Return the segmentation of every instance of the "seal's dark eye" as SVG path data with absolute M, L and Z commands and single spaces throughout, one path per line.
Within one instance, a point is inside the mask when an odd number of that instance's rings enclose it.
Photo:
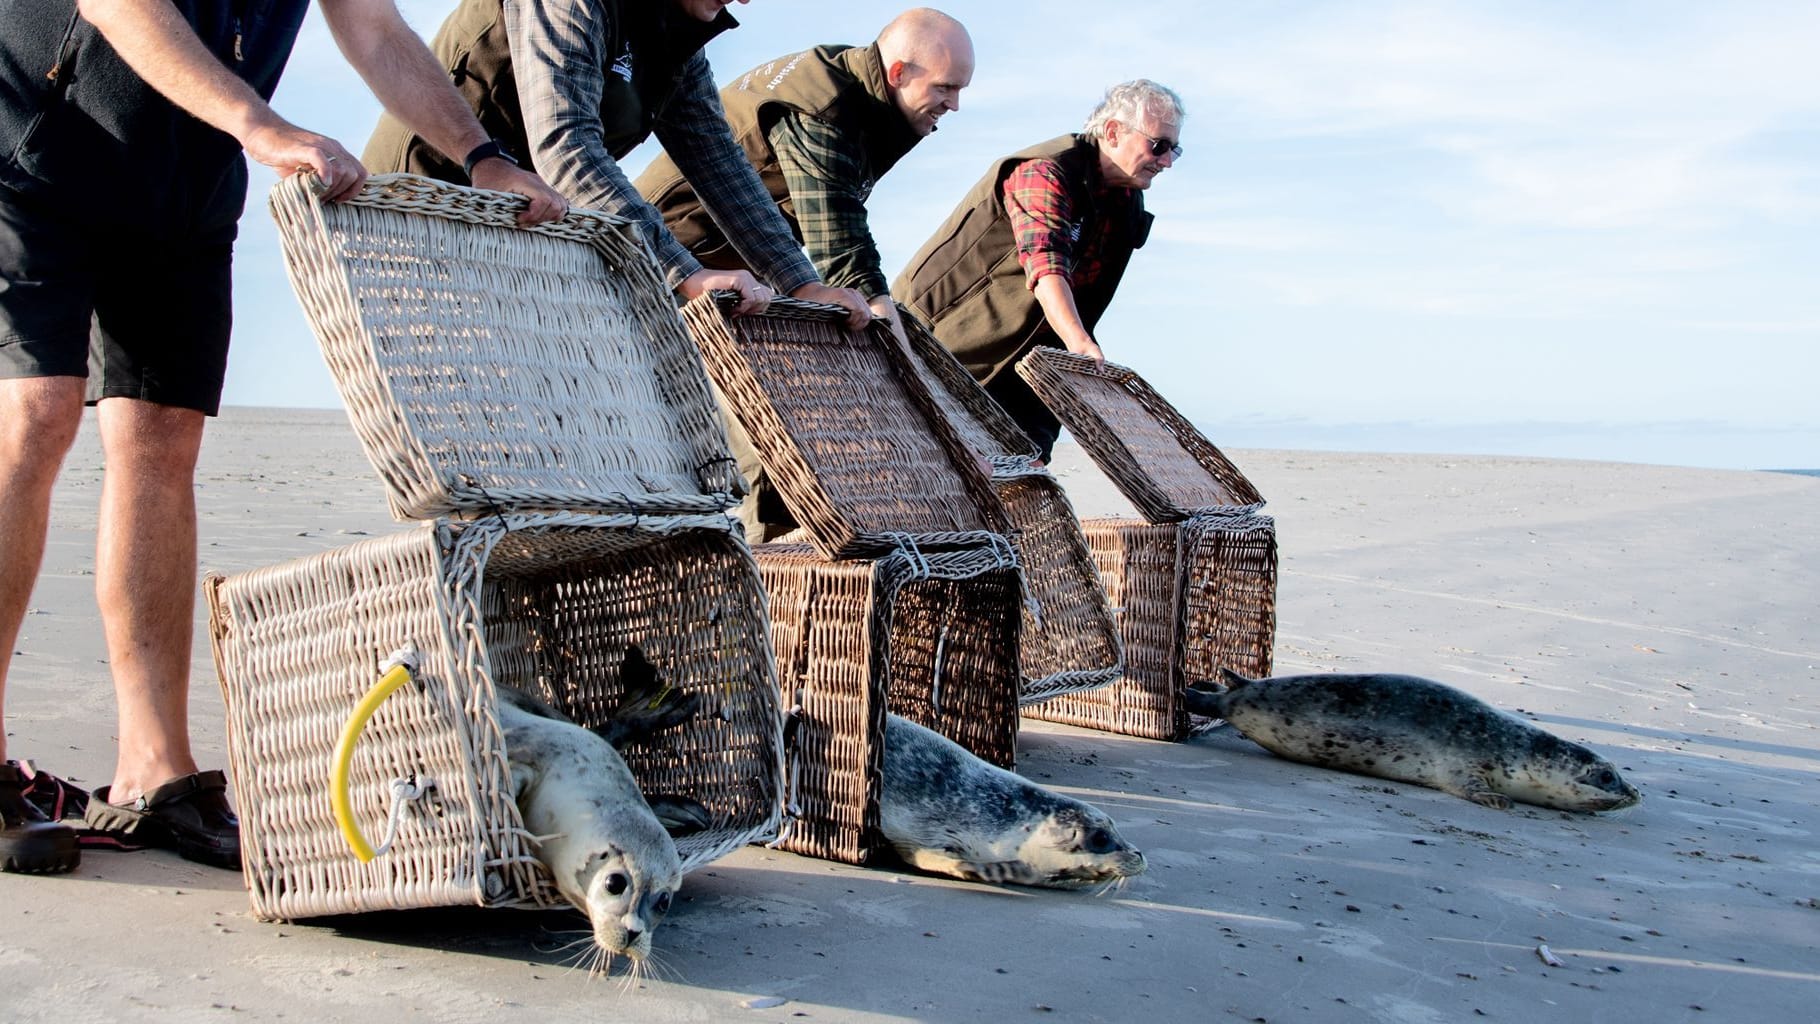
M 1110 832 L 1104 828 L 1096 827 L 1088 830 L 1083 838 L 1083 848 L 1088 852 L 1094 854 L 1104 854 L 1112 852 L 1117 847 Z
M 1610 788 L 1615 786 L 1617 781 L 1616 775 L 1611 769 L 1603 768 L 1595 772 L 1593 776 L 1593 784 L 1601 788 Z
M 623 873 L 615 872 L 608 876 L 606 891 L 611 895 L 616 896 L 625 892 L 629 883 L 627 878 Z
M 657 898 L 654 904 L 654 908 L 657 913 L 662 914 L 666 913 L 671 906 L 672 898 L 671 893 L 662 893 Z

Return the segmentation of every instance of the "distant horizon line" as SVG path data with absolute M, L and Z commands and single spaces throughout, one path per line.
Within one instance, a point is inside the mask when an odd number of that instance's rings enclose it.
M 1540 459 L 1668 466 L 1820 476 L 1820 454 L 1820 425 L 1755 426 L 1727 424 L 1710 420 L 1608 422 L 1570 421 L 1317 421 L 1295 418 L 1270 419 L 1240 418 L 1195 421 L 1214 444 L 1228 449 Z M 346 409 L 329 406 L 274 406 L 226 404 L 222 412 L 346 417 Z

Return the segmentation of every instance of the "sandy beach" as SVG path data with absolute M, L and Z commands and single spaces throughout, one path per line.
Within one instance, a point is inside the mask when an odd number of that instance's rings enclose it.
M 277 924 L 252 919 L 239 877 L 160 853 L 88 853 L 73 876 L 0 878 L 0 1020 L 14 1022 L 299 1020 L 314 1021 L 1238 1021 L 1797 1021 L 1820 997 L 1820 477 L 1514 458 L 1238 450 L 1227 452 L 1268 498 L 1282 550 L 1276 671 L 1392 670 L 1439 678 L 1606 753 L 1645 794 L 1641 806 L 1610 816 L 1490 810 L 1441 793 L 1282 762 L 1227 729 L 1175 745 L 1026 721 L 1020 744 L 1020 772 L 1106 809 L 1149 858 L 1150 871 L 1112 895 L 1003 889 L 746 848 L 688 877 L 677 906 L 656 933 L 653 977 L 592 979 L 567 967 L 577 914 L 455 908 Z M 235 572 L 398 530 L 341 412 L 231 409 L 209 428 L 199 473 L 202 569 Z M 6 704 L 9 752 L 94 787 L 113 767 L 112 698 L 90 575 L 101 467 L 91 421 L 59 484 L 47 557 L 13 662 Z M 192 728 L 203 767 L 225 766 L 222 707 L 199 606 Z M 1083 516 L 1130 509 L 1075 448 L 1063 449 L 1056 470 Z

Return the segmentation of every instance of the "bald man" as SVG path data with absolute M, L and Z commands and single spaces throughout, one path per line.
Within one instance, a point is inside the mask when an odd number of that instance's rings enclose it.
M 916 8 L 898 15 L 869 46 L 822 45 L 772 60 L 736 78 L 719 93 L 733 134 L 826 283 L 860 291 L 876 316 L 885 319 L 901 339 L 902 330 L 867 220 L 866 202 L 874 184 L 951 111 L 959 110 L 959 94 L 971 81 L 975 62 L 971 39 L 960 22 L 934 9 Z M 671 233 L 706 267 L 734 271 L 747 269 L 737 249 L 705 209 L 676 163 L 660 155 L 634 183 L 642 195 L 658 209 Z M 753 543 L 777 538 L 795 526 L 736 419 L 727 417 L 734 452 L 750 489 L 738 513 Z
M 735 137 L 828 285 L 860 290 L 876 315 L 895 323 L 895 311 L 864 206 L 875 182 L 917 143 L 935 131 L 939 118 L 959 108 L 959 94 L 972 78 L 975 57 L 969 35 L 958 21 L 934 9 L 916 8 L 897 15 L 870 46 L 823 45 L 772 60 L 738 77 L 719 93 Z M 706 266 L 730 270 L 746 269 L 738 252 L 709 215 L 673 160 L 660 155 L 635 182 L 642 195 L 657 207 L 674 236 Z

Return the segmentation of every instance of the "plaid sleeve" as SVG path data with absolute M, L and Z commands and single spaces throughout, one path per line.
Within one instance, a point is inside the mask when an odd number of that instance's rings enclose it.
M 830 123 L 788 110 L 770 130 L 767 137 L 786 181 L 803 245 L 828 285 L 858 289 L 868 300 L 890 293 L 876 244 L 869 230 L 865 202 L 867 195 L 864 152 Z
M 683 81 L 655 126 L 656 136 L 700 199 L 707 212 L 751 269 L 786 296 L 801 285 L 820 282 L 817 272 L 803 252 L 760 177 L 732 136 L 705 56 L 698 52 L 684 68 Z
M 1017 258 L 1026 275 L 1026 286 L 1033 289 L 1042 277 L 1052 274 L 1071 275 L 1074 257 L 1075 240 L 1071 223 L 1073 210 L 1060 167 L 1051 160 L 1033 159 L 1018 165 L 1003 184 L 1004 200 L 1014 236 Z
M 504 0 L 503 11 L 532 164 L 541 177 L 576 206 L 604 211 L 632 221 L 653 252 L 672 288 L 702 266 L 664 227 L 660 215 L 634 188 L 609 152 L 602 135 L 600 109 L 610 17 L 605 6 L 585 0 Z

